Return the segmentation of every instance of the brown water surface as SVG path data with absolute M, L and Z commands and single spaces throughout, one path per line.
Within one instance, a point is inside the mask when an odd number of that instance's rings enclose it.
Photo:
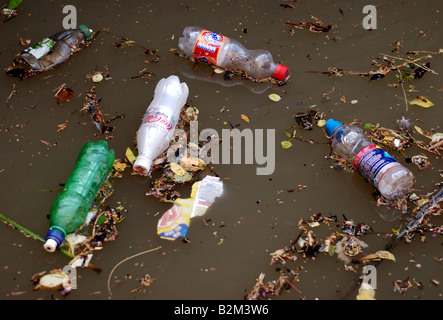
M 396 123 L 403 115 L 421 128 L 442 133 L 442 89 L 443 58 L 436 54 L 430 65 L 438 74 L 426 73 L 423 78 L 412 82 L 418 92 L 407 92 L 408 101 L 422 94 L 436 105 L 427 109 L 411 105 L 406 112 L 402 89 L 387 86 L 397 82 L 394 71 L 378 81 L 351 75 L 341 77 L 304 73 L 310 70 L 326 70 L 332 66 L 351 71 L 369 71 L 374 57 L 391 53 L 393 42 L 402 41 L 401 53 L 411 50 L 437 51 L 443 47 L 440 18 L 443 8 L 441 1 L 372 1 L 377 8 L 377 28 L 369 32 L 362 27 L 364 1 L 295 1 L 292 8 L 283 8 L 284 1 L 257 0 L 141 1 L 97 1 L 71 0 L 78 12 L 78 21 L 95 30 L 106 28 L 158 52 L 160 63 L 146 63 L 151 57 L 137 46 L 117 48 L 112 44 L 119 40 L 104 32 L 87 48 L 53 70 L 23 81 L 2 76 L 0 80 L 2 107 L 0 126 L 0 212 L 41 236 L 45 235 L 49 226 L 47 216 L 57 192 L 41 192 L 48 189 L 57 189 L 68 177 L 80 149 L 89 140 L 105 139 L 92 124 L 88 115 L 81 115 L 85 94 L 93 84 L 86 76 L 96 69 L 109 72 L 112 78 L 97 85 L 101 109 L 109 117 L 125 114 L 125 118 L 114 121 L 115 130 L 108 142 L 118 158 L 123 158 L 127 147 L 131 147 L 142 116 L 151 99 L 157 81 L 172 74 L 178 75 L 190 88 L 188 102 L 199 109 L 199 127 L 220 130 L 239 124 L 239 129 L 275 129 L 275 171 L 269 176 L 256 175 L 256 164 L 221 164 L 213 166 L 224 182 L 224 193 L 206 213 L 207 226 L 198 217 L 192 221 L 187 235 L 191 242 L 161 240 L 156 233 L 157 219 L 171 206 L 145 195 L 150 181 L 133 177 L 128 170 L 116 183 L 115 192 L 108 201 L 112 206 L 124 200 L 127 218 L 118 225 L 119 237 L 94 254 L 92 262 L 103 270 L 100 274 L 86 268 L 78 270 L 78 287 L 64 299 L 240 299 L 252 289 L 260 273 L 266 273 L 266 280 L 277 279 L 276 265 L 270 265 L 270 253 L 287 245 L 299 234 L 298 222 L 318 213 L 370 224 L 378 234 L 366 234 L 362 239 L 369 245 L 364 252 L 372 253 L 382 249 L 389 240 L 383 236 L 404 223 L 404 219 L 385 223 L 377 213 L 371 195 L 374 189 L 359 176 L 333 169 L 327 157 L 330 151 L 328 144 L 312 144 L 295 140 L 289 149 L 281 149 L 280 142 L 287 139 L 284 129 L 295 124 L 293 114 L 313 109 L 345 122 L 359 121 L 396 129 Z M 290 67 L 291 78 L 285 86 L 254 84 L 228 86 L 219 74 L 216 81 L 192 79 L 192 62 L 169 52 L 176 48 L 183 29 L 189 25 L 197 25 L 239 40 L 249 49 L 269 49 L 275 60 Z M 441 236 L 427 233 L 425 242 L 416 237 L 409 245 L 403 242 L 393 250 L 397 262 L 385 261 L 377 267 L 376 299 L 442 299 L 441 285 L 432 285 L 432 278 L 442 282 L 441 263 L 434 259 L 441 256 Z M 64 298 L 55 290 L 34 291 L 30 279 L 36 273 L 61 268 L 70 261 L 64 254 L 44 252 L 42 243 L 4 226 L 0 236 L 0 299 L 39 299 Z M 301 266 L 299 281 L 295 283 L 302 293 L 290 290 L 272 299 L 355 299 L 356 289 L 348 291 L 356 276 L 335 256 L 320 254 L 314 259 L 302 257 L 286 265 L 291 269 Z M 63 29 L 63 3 L 59 1 L 25 0 L 17 17 L 0 26 L 1 41 L 0 64 L 6 68 L 22 48 L 19 42 L 20 35 L 34 43 Z M 404 159 L 425 152 L 412 146 L 402 153 L 390 152 L 416 175 L 416 193 L 425 194 L 433 190 L 443 164 L 442 159 L 427 153 L 432 166 L 422 171 Z M 317 33 L 291 28 L 285 21 L 311 20 L 311 15 L 335 26 L 329 33 Z M 407 278 L 422 282 L 421 290 L 413 287 L 403 294 L 393 292 L 393 281 Z M 74 98 L 58 106 L 53 90 L 63 83 L 74 90 Z M 327 143 L 322 127 L 309 131 L 297 126 L 297 136 Z M 159 246 L 160 250 L 128 260 L 115 269 L 111 278 L 111 294 L 107 287 L 108 275 L 118 263 L 128 257 Z M 141 285 L 138 280 L 146 273 L 155 279 L 151 286 L 132 291 Z M 319 240 L 331 234 L 327 228 L 312 229 Z M 154 79 L 130 79 L 143 71 L 155 73 Z M 197 70 L 206 76 L 211 73 L 207 66 L 199 65 Z M 272 102 L 268 97 L 273 92 L 283 97 L 279 102 Z M 322 102 L 323 94 L 332 90 L 329 101 Z M 186 186 L 180 189 L 186 198 L 191 189 Z M 57 132 L 58 125 L 66 122 L 66 130 Z M 249 116 L 249 124 L 241 119 L 241 114 Z M 6 101 L 14 86 L 17 93 Z M 441 224 L 441 217 L 434 217 L 434 224 Z M 50 148 L 41 141 L 57 144 Z M 117 286 L 126 275 L 130 278 Z

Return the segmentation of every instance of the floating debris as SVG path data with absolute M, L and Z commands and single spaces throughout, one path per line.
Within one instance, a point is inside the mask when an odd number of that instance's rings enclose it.
M 322 32 L 327 32 L 333 29 L 333 28 L 332 24 L 327 24 L 327 25 L 312 15 L 311 17 L 314 21 L 305 22 L 301 21 L 298 23 L 286 22 L 286 24 L 296 28 L 299 29 L 306 29 L 310 31 L 311 32 L 317 33 Z
M 125 117 L 125 115 L 123 114 L 111 118 L 106 121 L 100 109 L 99 103 L 102 99 L 97 97 L 96 92 L 96 88 L 94 84 L 90 91 L 86 93 L 85 99 L 85 103 L 81 109 L 82 115 L 87 112 L 91 115 L 91 119 L 98 130 L 103 134 L 111 132 L 115 129 L 108 125 L 111 121 Z
M 356 298 L 358 300 L 375 300 L 375 289 L 369 284 L 363 281 L 358 291 L 358 294 Z
M 57 91 L 54 96 L 57 98 L 57 104 L 61 104 L 70 100 L 74 94 L 74 91 L 71 89 L 67 87 L 65 83 L 62 84 L 62 85 L 52 91 Z
M 428 108 L 434 106 L 434 103 L 433 103 L 427 98 L 423 96 L 418 96 L 413 100 L 408 103 L 412 105 L 417 105 L 421 107 Z
M 278 95 L 274 93 L 272 94 L 271 94 L 268 96 L 270 100 L 277 102 L 281 100 L 281 96 Z

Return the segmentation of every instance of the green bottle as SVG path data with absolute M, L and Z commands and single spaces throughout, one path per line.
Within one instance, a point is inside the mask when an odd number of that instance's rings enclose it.
M 14 9 L 18 7 L 23 1 L 24 0 L 10 0 L 7 7 L 9 9 Z
M 43 248 L 49 252 L 54 252 L 62 243 L 67 234 L 72 233 L 84 223 L 90 208 L 100 188 L 112 169 L 115 157 L 114 150 L 108 150 L 108 143 L 102 140 L 95 143 L 91 141 L 87 142 L 79 153 L 75 166 L 68 179 L 63 189 L 53 202 L 50 211 L 50 228 L 46 236 L 46 241 Z

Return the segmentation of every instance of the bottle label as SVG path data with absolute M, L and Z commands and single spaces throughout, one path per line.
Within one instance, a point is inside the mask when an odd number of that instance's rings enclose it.
M 144 122 L 143 121 L 143 125 L 153 125 L 158 127 L 164 130 L 169 131 L 173 129 L 173 125 L 170 120 L 168 115 L 156 109 L 149 111 Z
M 46 38 L 46 39 L 27 49 L 25 51 L 32 55 L 37 59 L 39 59 L 49 53 L 52 49 L 56 42 L 48 38 Z
M 371 145 L 362 149 L 355 157 L 353 161 L 353 168 L 361 175 L 367 180 L 371 182 L 377 189 L 379 182 L 385 173 L 390 169 L 399 165 L 400 165 L 393 157 L 388 154 L 380 147 L 376 145 Z
M 222 44 L 226 38 L 226 37 L 210 31 L 206 30 L 202 30 L 195 44 L 193 55 L 195 59 L 210 63 L 217 66 L 217 59 L 218 53 Z

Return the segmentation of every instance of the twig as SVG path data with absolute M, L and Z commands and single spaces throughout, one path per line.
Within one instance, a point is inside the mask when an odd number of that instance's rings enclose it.
M 300 290 L 296 287 L 287 279 L 284 280 L 295 290 L 300 294 L 302 294 L 302 291 Z
M 161 246 L 159 246 L 159 247 L 141 252 L 126 258 L 118 263 L 118 264 L 114 266 L 109 275 L 107 283 L 108 287 L 109 294 L 112 295 L 111 289 L 110 286 L 110 279 L 115 269 L 121 264 L 133 258 L 141 255 L 144 254 L 152 252 L 161 248 Z
M 415 60 L 409 60 L 404 58 L 392 56 L 391 55 L 380 53 L 383 55 L 392 58 L 400 60 L 406 61 L 406 64 L 402 66 L 404 66 L 410 63 L 414 64 L 419 67 L 426 70 L 426 71 L 430 72 L 434 74 L 438 74 L 433 70 L 425 66 L 417 64 L 416 61 L 423 58 L 427 57 L 427 56 L 419 58 L 420 59 Z
M 131 41 L 131 44 L 134 44 L 139 47 L 143 49 L 150 54 L 154 54 L 155 53 L 151 50 L 143 46 L 132 40 L 131 40 L 127 37 L 117 35 L 113 33 L 106 29 L 102 29 L 101 31 L 108 33 L 117 38 L 119 38 L 125 41 Z
M 400 82 L 404 96 L 405 103 L 406 107 L 406 112 L 408 112 L 408 104 L 406 92 L 404 88 L 403 82 L 401 80 Z M 397 71 L 398 71 L 400 75 L 400 79 L 402 79 L 402 75 L 403 76 L 400 70 L 398 68 Z

